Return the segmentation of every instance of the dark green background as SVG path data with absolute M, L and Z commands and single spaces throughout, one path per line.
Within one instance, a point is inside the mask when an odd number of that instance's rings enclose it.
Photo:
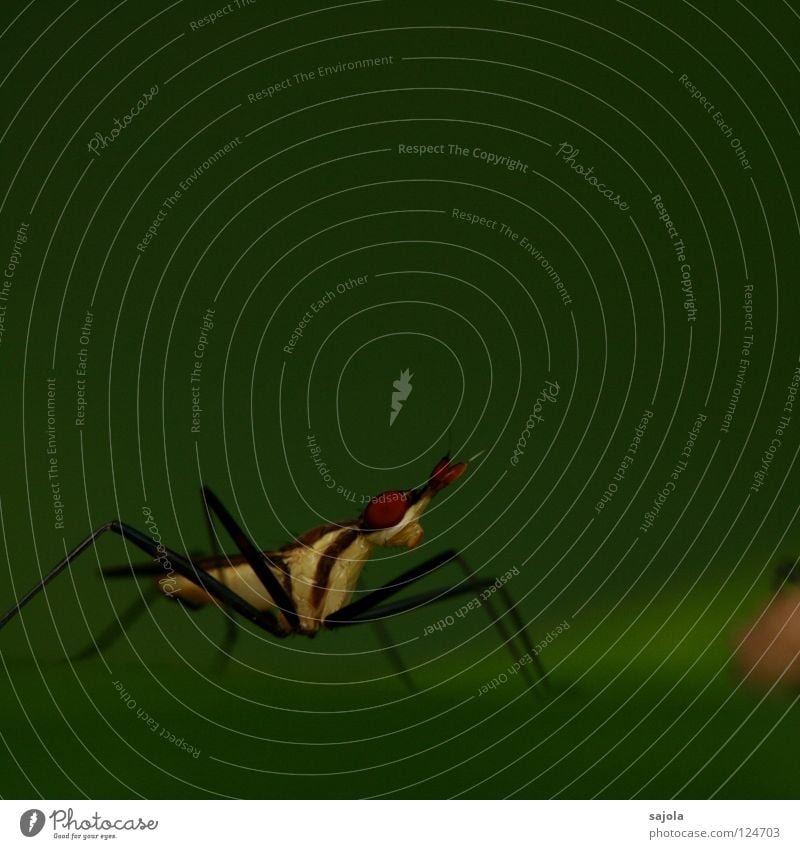
M 363 796 L 792 797 L 798 793 L 797 707 L 791 694 L 764 696 L 742 685 L 730 663 L 735 634 L 769 599 L 772 566 L 798 544 L 795 462 L 800 421 L 793 420 L 760 493 L 747 491 L 773 433 L 797 359 L 797 13 L 796 4 L 516 3 L 254 3 L 195 33 L 188 22 L 215 10 L 209 2 L 94 2 L 4 5 L 0 251 L 4 266 L 20 220 L 30 224 L 0 347 L 2 399 L 0 597 L 6 606 L 93 527 L 117 515 L 142 527 L 142 505 L 150 505 L 166 543 L 189 553 L 208 548 L 197 490 L 201 479 L 215 488 L 265 549 L 323 520 L 347 518 L 361 509 L 324 485 L 305 445 L 312 431 L 337 484 L 360 495 L 417 484 L 451 442 L 458 457 L 487 451 L 428 516 L 426 546 L 414 552 L 389 552 L 364 572 L 369 587 L 447 547 L 461 547 L 484 576 L 521 569 L 509 586 L 536 640 L 566 619 L 572 624 L 542 655 L 559 690 L 550 701 L 537 700 L 517 678 L 479 699 L 475 693 L 511 662 L 479 611 L 426 638 L 424 628 L 456 608 L 447 604 L 399 617 L 388 624 L 422 689 L 409 697 L 368 627 L 277 643 L 245 626 L 230 669 L 217 670 L 222 617 L 160 603 L 99 661 L 65 662 L 136 597 L 134 583 L 101 581 L 91 552 L 1 634 L 0 724 L 5 750 L 0 790 L 5 797 Z M 309 67 L 393 54 L 393 65 L 311 81 L 250 105 L 246 95 Z M 453 207 L 504 221 L 538 247 L 562 278 L 573 302 L 565 307 L 542 267 L 502 235 L 451 218 Z M 46 377 L 57 378 L 57 443 L 66 513 L 65 531 L 55 530 L 47 476 Z M 398 156 L 397 144 L 456 144 L 508 154 L 530 164 L 523 175 L 467 158 Z M 669 239 L 649 197 L 660 193 L 687 246 L 699 315 L 690 326 Z M 719 430 L 737 375 L 746 274 L 753 288 L 756 341 L 730 433 Z M 166 196 L 215 150 L 237 135 L 243 143 L 206 172 L 172 209 L 145 254 L 135 249 Z M 192 435 L 189 375 L 202 318 L 223 283 L 202 375 L 202 430 Z M 677 489 L 647 534 L 638 525 L 667 479 L 699 411 L 708 417 Z M 79 331 L 95 290 L 85 429 L 73 425 Z M 318 313 L 291 357 L 281 350 L 309 305 L 342 280 L 367 273 L 371 279 Z M 655 412 L 635 463 L 604 512 L 595 509 L 646 407 Z M 631 205 L 626 213 L 606 201 L 554 154 L 564 141 Z M 546 378 L 562 387 L 515 469 L 508 461 Z M 160 93 L 99 158 L 85 147 L 155 83 Z M 678 81 L 686 73 L 731 123 L 753 166 L 746 172 L 712 118 Z M 121 701 L 112 682 L 121 681 L 140 708 L 202 751 L 198 760 L 159 739 Z M 415 387 L 393 428 L 387 426 L 392 383 L 408 367 Z M 102 564 L 125 561 L 117 538 L 98 546 Z M 457 580 L 455 572 L 426 580 L 430 588 Z

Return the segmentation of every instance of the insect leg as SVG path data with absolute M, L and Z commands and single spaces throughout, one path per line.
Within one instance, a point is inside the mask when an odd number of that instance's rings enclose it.
M 279 580 L 270 569 L 270 561 L 264 553 L 256 549 L 254 545 L 215 494 L 208 488 L 204 486 L 203 491 L 206 502 L 211 509 L 217 516 L 249 564 L 276 606 L 284 615 L 294 631 L 300 622 L 293 602 Z
M 160 594 L 156 586 L 152 586 L 143 595 L 135 599 L 128 608 L 123 611 L 103 632 L 82 650 L 72 655 L 70 660 L 75 662 L 88 659 L 102 653 L 117 641 L 149 608 L 152 603 Z
M 72 561 L 93 544 L 100 536 L 109 531 L 116 533 L 154 558 L 162 558 L 166 555 L 170 565 L 176 572 L 199 586 L 217 600 L 231 607 L 243 616 L 276 636 L 286 636 L 272 617 L 255 608 L 223 584 L 176 553 L 158 544 L 145 534 L 115 519 L 96 529 L 80 543 L 31 589 L 14 604 L 0 619 L 0 628 L 4 627 L 21 609 L 63 571 L 71 565 Z
M 526 624 L 523 620 L 510 594 L 505 586 L 501 586 L 498 591 L 505 603 L 507 609 L 517 630 L 517 634 L 527 653 L 531 658 L 539 677 L 543 682 L 547 689 L 550 687 L 550 682 L 547 678 L 547 672 L 538 653 L 533 646 Z
M 465 572 L 472 591 L 476 593 L 486 588 L 485 583 L 481 583 L 466 560 L 458 552 L 450 550 L 415 567 L 391 582 L 328 616 L 324 625 L 329 628 L 371 619 L 362 615 L 370 611 L 375 615 L 401 612 L 419 604 L 433 601 L 437 598 L 421 597 L 384 608 L 376 608 L 379 604 L 410 584 L 452 561 L 457 561 Z M 516 663 L 527 651 L 541 676 L 543 674 L 541 665 L 526 636 L 521 637 L 523 653 L 515 645 L 514 636 L 497 612 L 491 598 L 480 600 L 502 642 Z M 525 633 L 525 626 L 512 604 L 508 609 L 520 632 Z M 532 676 L 526 664 L 519 668 L 531 687 L 536 685 L 537 679 Z M 448 595 L 458 595 L 458 587 Z
M 506 647 L 516 665 L 527 653 L 536 667 L 539 680 L 543 680 L 545 674 L 540 660 L 531 645 L 526 632 L 526 628 L 505 587 L 501 584 L 500 589 L 512 619 L 517 627 L 517 635 L 512 634 L 503 619 L 497 612 L 491 600 L 491 594 L 481 598 L 481 602 L 492 624 L 500 637 L 501 644 Z M 469 581 L 477 583 L 477 577 L 469 564 L 460 554 L 457 558 Z M 527 665 L 523 664 L 519 668 L 530 687 L 533 688 L 538 682 L 531 674 Z M 515 644 L 514 636 L 519 636 L 524 652 L 519 653 L 519 648 Z
M 371 623 L 383 650 L 388 656 L 392 664 L 402 678 L 408 689 L 412 693 L 419 692 L 415 682 L 399 651 L 393 642 L 382 620 L 375 620 Z
M 232 657 L 232 653 L 238 640 L 239 632 L 237 624 L 231 616 L 225 616 L 225 632 L 221 642 L 217 647 L 217 661 L 215 665 L 219 672 L 226 671 L 229 667 Z
M 472 594 L 491 585 L 492 581 L 480 581 L 475 584 L 461 585 L 451 588 L 447 588 L 416 595 L 398 602 L 379 606 L 360 616 L 346 621 L 331 621 L 330 615 L 325 621 L 326 626 L 332 628 L 378 621 L 387 617 L 423 607 L 430 604 L 465 595 Z
M 393 665 L 403 679 L 411 693 L 418 693 L 418 688 L 410 671 L 404 661 L 401 654 L 392 641 L 384 621 L 385 617 L 422 607 L 432 603 L 475 592 L 474 586 L 460 586 L 457 587 L 415 596 L 402 602 L 384 605 L 374 609 L 367 615 L 360 619 L 343 624 L 371 623 L 382 647 L 389 657 Z
M 409 670 L 396 646 L 393 644 L 383 621 L 385 617 L 424 606 L 431 603 L 466 594 L 476 592 L 473 585 L 445 589 L 435 592 L 421 594 L 397 603 L 372 608 L 368 616 L 365 612 L 360 618 L 337 621 L 328 617 L 324 623 L 326 627 L 333 628 L 356 624 L 371 623 L 383 648 L 387 653 L 392 663 L 405 682 L 410 692 L 417 693 L 418 689 Z M 430 560 L 424 565 L 430 566 Z
M 232 652 L 237 641 L 238 636 L 237 623 L 228 615 L 226 611 L 222 610 L 225 621 L 225 633 L 222 644 L 218 647 L 219 657 L 218 667 L 221 672 L 228 667 Z M 201 488 L 200 493 L 209 541 L 209 548 L 215 560 L 222 561 L 223 557 L 219 540 L 214 523 L 213 517 L 205 493 Z
M 459 554 L 451 549 L 441 554 L 432 558 L 407 571 L 395 579 L 329 615 L 324 621 L 325 627 L 336 627 L 346 624 L 354 624 L 359 621 L 358 617 L 376 607 L 382 602 L 399 592 L 406 587 L 445 565 L 458 558 Z

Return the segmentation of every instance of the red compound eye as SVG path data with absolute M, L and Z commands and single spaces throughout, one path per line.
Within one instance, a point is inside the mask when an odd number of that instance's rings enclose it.
M 407 495 L 399 491 L 386 491 L 371 499 L 364 513 L 364 519 L 368 527 L 375 529 L 383 529 L 388 528 L 399 523 L 405 514 L 408 502 Z

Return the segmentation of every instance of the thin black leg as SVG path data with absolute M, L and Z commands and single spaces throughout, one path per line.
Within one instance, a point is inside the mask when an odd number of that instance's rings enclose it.
M 225 633 L 221 643 L 218 647 L 218 651 L 216 667 L 219 672 L 225 672 L 229 667 L 233 651 L 238 640 L 239 630 L 236 623 L 232 617 L 225 616 Z
M 407 571 L 397 578 L 354 602 L 329 615 L 324 621 L 325 626 L 331 628 L 360 621 L 358 617 L 374 608 L 379 604 L 402 590 L 406 587 L 459 557 L 457 552 L 450 550 L 434 557 Z
M 414 680 L 399 651 L 392 641 L 387 629 L 382 620 L 374 620 L 372 624 L 382 648 L 387 655 L 395 669 L 402 679 L 410 693 L 417 693 L 418 689 Z
M 200 493 L 208 537 L 209 543 L 209 551 L 216 557 L 221 557 L 222 553 L 215 527 L 212 514 L 207 501 L 205 493 L 201 487 Z
M 487 587 L 487 582 L 478 579 L 466 560 L 456 551 L 450 550 L 415 567 L 391 582 L 328 616 L 323 623 L 328 629 L 371 621 L 427 603 L 472 592 L 477 595 Z M 506 589 L 501 586 L 501 596 L 508 606 L 509 612 L 517 628 L 521 645 L 524 651 L 520 651 L 512 633 L 496 610 L 491 598 L 479 599 L 500 638 L 515 663 L 525 654 L 529 654 L 538 674 L 543 680 L 546 673 L 540 660 L 534 651 L 525 626 Z M 391 597 L 405 587 L 452 561 L 460 563 L 469 583 L 467 588 L 457 587 L 447 591 L 420 596 L 392 605 L 379 606 L 381 602 Z M 526 664 L 519 669 L 531 688 L 535 687 L 538 681 L 531 673 Z
M 147 611 L 154 600 L 160 594 L 157 587 L 153 586 L 142 596 L 137 598 L 96 638 L 82 650 L 72 655 L 70 659 L 74 662 L 85 660 L 104 653 L 109 648 Z
M 377 607 L 358 617 L 342 622 L 330 622 L 330 617 L 324 621 L 327 627 L 339 627 L 379 621 L 388 617 L 431 604 L 466 595 L 474 595 L 479 591 L 492 585 L 492 581 L 480 581 L 475 584 L 461 585 L 451 588 L 447 588 L 416 595 L 402 601 Z
M 299 621 L 294 603 L 269 566 L 274 566 L 264 552 L 258 550 L 214 493 L 209 488 L 203 487 L 203 493 L 207 504 L 217 516 L 251 567 L 276 606 L 284 615 L 293 631 L 297 628 Z
M 527 653 L 530 656 L 540 678 L 546 688 L 550 688 L 550 682 L 547 676 L 546 670 L 537 652 L 533 646 L 526 624 L 523 620 L 510 594 L 505 586 L 500 586 L 499 592 L 505 603 L 508 611 L 517 630 L 517 634 Z
M 63 571 L 71 565 L 72 561 L 94 543 L 100 536 L 109 531 L 116 533 L 142 550 L 155 559 L 167 556 L 171 569 L 199 586 L 220 602 L 232 608 L 249 620 L 276 636 L 287 636 L 270 615 L 258 610 L 212 576 L 197 568 L 187 560 L 169 549 L 162 547 L 145 534 L 115 519 L 95 530 L 80 543 L 29 591 L 17 601 L 15 605 L 0 618 L 0 629 L 6 625 L 21 609 Z
M 519 632 L 526 635 L 521 640 L 525 652 L 520 652 L 514 641 L 514 637 L 497 611 L 490 597 L 481 600 L 483 606 L 502 643 L 515 663 L 527 652 L 526 642 L 530 644 L 526 633 L 525 626 L 514 607 L 506 590 L 505 598 L 509 607 L 509 612 L 516 623 L 519 623 Z M 478 579 L 469 564 L 463 557 L 459 556 L 458 560 L 469 581 L 477 584 Z M 536 686 L 537 680 L 531 673 L 527 665 L 522 665 L 519 669 L 531 688 Z M 537 674 L 544 675 L 539 671 L 542 663 L 534 653 L 530 653 L 531 659 L 537 667 Z M 500 590 L 506 589 L 501 585 Z
M 371 623 L 382 646 L 386 652 L 392 664 L 400 675 L 410 692 L 417 693 L 418 689 L 410 671 L 405 664 L 399 651 L 392 642 L 385 625 L 384 618 L 433 603 L 469 594 L 474 594 L 477 588 L 473 585 L 463 586 L 421 594 L 397 603 L 384 605 L 374 608 L 370 612 L 357 619 L 339 623 L 341 626 Z M 490 584 L 482 582 L 477 586 L 481 588 Z M 338 623 L 333 623 L 335 628 Z
M 228 668 L 233 650 L 238 638 L 238 630 L 237 623 L 223 609 L 222 614 L 225 620 L 225 634 L 222 642 L 218 649 L 218 660 L 217 667 L 220 672 L 224 671 Z M 212 514 L 207 501 L 205 491 L 201 488 L 200 493 L 209 541 L 209 547 L 213 560 L 221 563 L 226 558 L 221 549 Z
M 101 567 L 102 574 L 107 578 L 126 578 L 128 579 L 137 577 L 163 575 L 165 570 L 161 563 L 131 564 L 126 563 L 112 566 L 107 566 Z

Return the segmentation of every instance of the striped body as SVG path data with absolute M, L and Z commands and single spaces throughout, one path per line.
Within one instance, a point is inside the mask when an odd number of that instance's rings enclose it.
M 276 551 L 264 552 L 271 570 L 278 578 L 294 603 L 299 617 L 297 633 L 313 637 L 323 626 L 326 617 L 348 604 L 357 585 L 366 562 L 377 546 L 396 546 L 413 547 L 420 542 L 423 532 L 416 518 L 427 506 L 429 498 L 424 498 L 407 511 L 407 516 L 395 527 L 382 531 L 365 532 L 358 520 L 313 528 L 288 545 Z M 275 610 L 274 601 L 243 556 L 224 556 L 199 560 L 196 565 L 227 586 L 259 611 Z M 188 579 L 173 573 L 157 581 L 165 595 L 197 605 L 218 603 L 207 592 Z M 284 616 L 278 613 L 278 621 L 287 633 L 293 631 Z
M 338 524 L 319 525 L 277 551 L 258 551 L 231 514 L 208 486 L 201 489 L 210 531 L 214 528 L 214 518 L 222 525 L 239 550 L 239 555 L 189 559 L 164 547 L 150 517 L 147 525 L 153 537 L 115 518 L 96 528 L 8 610 L 0 619 L 0 629 L 80 555 L 106 533 L 113 532 L 152 558 L 151 563 L 106 567 L 102 571 L 106 577 L 156 576 L 156 586 L 163 594 L 194 607 L 209 604 L 226 606 L 278 638 L 294 633 L 313 636 L 322 628 L 362 622 L 365 612 L 381 613 L 394 607 L 380 605 L 407 584 L 423 576 L 430 563 L 405 571 L 398 582 L 389 582 L 351 603 L 365 564 L 376 547 L 416 547 L 424 535 L 419 519 L 433 497 L 463 475 L 467 461 L 453 463 L 448 455 L 441 459 L 421 485 L 403 490 L 387 490 L 370 499 L 359 518 Z M 142 609 L 139 605 L 116 620 L 113 635 L 101 635 L 101 643 L 109 644 Z M 101 648 L 93 641 L 94 652 Z

